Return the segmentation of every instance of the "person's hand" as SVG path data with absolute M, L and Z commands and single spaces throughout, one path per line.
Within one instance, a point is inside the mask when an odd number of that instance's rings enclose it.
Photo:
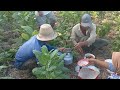
M 77 43 L 74 48 L 80 53 L 83 53 L 83 49 L 81 47 L 80 43 Z
M 85 42 L 80 42 L 76 44 L 75 47 L 76 48 L 81 47 L 85 45 Z
M 63 47 L 57 49 L 60 50 L 58 51 L 64 52 L 66 49 Z
M 92 54 L 88 53 L 84 55 L 86 56 L 83 58 L 91 59 L 93 58 L 94 60 L 95 58 L 96 57 Z
M 88 59 L 87 57 L 88 62 L 89 60 L 89 65 L 94 65 L 96 60 L 97 59 L 91 58 Z

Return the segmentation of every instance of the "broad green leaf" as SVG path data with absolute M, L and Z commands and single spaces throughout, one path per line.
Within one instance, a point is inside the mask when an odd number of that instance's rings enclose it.
M 70 72 L 70 70 L 68 68 L 64 67 L 62 67 L 61 70 L 65 72 Z
M 46 70 L 48 71 L 52 71 L 57 68 L 55 67 L 57 66 L 51 66 L 51 67 Z
M 57 49 L 53 51 L 50 56 L 51 58 L 52 59 L 56 54 L 57 56 L 58 50 Z
M 58 76 L 62 74 L 62 71 L 60 70 L 56 70 L 55 73 L 56 76 Z
M 50 62 L 50 57 L 49 53 L 44 53 L 39 51 L 33 50 L 33 52 L 38 60 L 39 60 L 40 64 L 44 65 L 48 64 L 49 60 Z
M 30 38 L 28 34 L 22 33 L 21 35 L 23 39 L 28 40 L 30 39 L 28 38 Z
M 65 53 L 59 56 L 59 60 L 62 60 L 65 56 L 66 54 Z
M 32 33 L 32 37 L 33 35 L 37 35 L 38 33 L 37 29 L 36 31 L 35 29 Z
M 18 12 L 15 12 L 12 16 L 12 18 L 17 19 L 19 19 Z
M 41 52 L 36 50 L 33 50 L 33 52 L 38 60 L 39 60 L 40 63 L 41 60 Z
M 20 37 L 13 40 L 17 43 L 14 45 L 18 46 L 22 45 L 23 41 L 22 43 L 22 38 Z
M 36 69 L 35 67 L 32 71 L 33 74 L 36 75 L 45 75 L 47 73 L 44 68 L 38 67 Z
M 50 52 L 49 50 L 49 54 L 51 54 L 54 50 L 53 48 Z
M 63 60 L 59 62 L 61 63 L 58 64 L 58 67 L 64 67 L 64 61 Z
M 1 67 L 0 65 L 0 71 L 3 69 L 9 67 L 7 66 L 2 65 Z
M 53 78 L 51 79 L 55 79 L 56 76 L 54 72 L 50 73 L 50 76 Z
M 33 29 L 29 26 L 21 26 L 21 28 L 23 28 L 25 32 L 29 34 L 30 35 L 32 35 Z
M 45 53 L 43 54 L 48 53 L 48 49 L 44 44 L 41 48 L 42 53 Z
M 29 16 L 28 15 L 24 17 L 26 18 L 24 18 L 26 22 L 27 21 L 28 21 Z
M 42 53 L 48 53 L 48 49 L 44 44 L 41 48 Z
M 16 78 L 10 77 L 0 77 L 0 79 L 14 79 Z
M 42 53 L 41 56 L 40 63 L 43 65 L 48 65 L 48 64 L 50 61 L 50 55 L 47 53 Z

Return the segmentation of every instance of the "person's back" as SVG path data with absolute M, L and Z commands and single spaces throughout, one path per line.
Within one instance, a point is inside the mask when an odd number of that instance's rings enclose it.
M 53 27 L 55 26 L 57 21 L 56 17 L 53 12 L 54 11 L 35 11 L 36 19 L 38 27 L 39 27 L 43 24 L 48 23 Z
M 48 49 L 48 51 L 53 50 L 57 49 L 56 48 L 56 47 L 49 45 L 48 41 L 55 39 L 57 37 L 57 33 L 53 31 L 53 27 L 52 29 L 51 25 L 47 24 L 45 24 L 41 26 L 39 32 L 39 34 L 37 35 L 35 35 L 32 37 L 21 46 L 20 47 L 17 52 L 15 56 L 15 62 L 14 66 L 19 69 L 21 69 L 21 66 L 23 69 L 26 62 L 27 61 L 31 60 L 32 58 L 32 61 L 35 61 L 35 58 L 36 60 L 36 64 L 38 60 L 37 60 L 33 52 L 33 50 L 36 50 L 41 52 L 41 48 L 44 44 Z
M 35 56 L 33 52 L 33 50 L 41 51 L 41 47 L 44 45 L 46 45 L 47 49 L 48 47 L 48 51 L 49 51 L 53 49 L 57 49 L 53 46 L 50 46 L 50 45 L 37 39 L 36 36 L 36 35 L 32 37 L 21 46 L 20 47 L 17 52 L 15 56 L 16 62 L 15 61 L 16 67 L 19 67 L 21 62 L 21 65 L 23 63 L 30 59 L 36 58 L 35 57 Z M 19 62 L 19 66 L 18 64 Z

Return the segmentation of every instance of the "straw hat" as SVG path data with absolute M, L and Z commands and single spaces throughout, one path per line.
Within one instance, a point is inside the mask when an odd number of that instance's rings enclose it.
M 37 35 L 37 39 L 43 41 L 47 41 L 55 39 L 57 37 L 57 33 L 55 32 L 54 31 L 50 24 L 44 24 L 40 26 L 39 34 Z

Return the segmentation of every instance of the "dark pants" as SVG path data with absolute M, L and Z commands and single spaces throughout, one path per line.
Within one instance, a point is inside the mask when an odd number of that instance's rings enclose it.
M 37 61 L 36 63 L 35 59 L 30 59 L 25 62 L 23 62 L 15 61 L 14 66 L 16 68 L 22 70 L 30 69 L 31 70 L 37 66 Z
M 96 39 L 94 43 L 89 47 L 85 46 L 86 47 L 82 47 L 85 54 L 86 53 L 93 53 L 91 52 L 95 49 L 101 49 L 103 47 L 108 45 L 109 43 L 109 41 L 105 39 L 102 39 L 98 38 L 100 39 Z

